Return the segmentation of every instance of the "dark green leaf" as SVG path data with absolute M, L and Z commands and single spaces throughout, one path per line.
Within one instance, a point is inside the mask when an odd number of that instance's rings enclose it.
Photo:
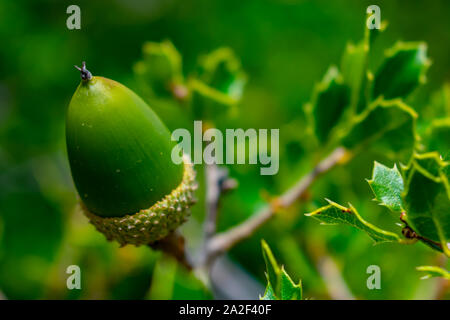
M 347 85 L 343 84 L 343 80 L 336 67 L 331 67 L 326 74 L 321 82 L 316 85 L 311 102 L 308 106 L 308 109 L 315 134 L 321 144 L 326 143 L 333 128 L 337 125 L 350 101 L 350 91 Z
M 394 100 L 386 101 L 381 99 L 377 99 L 361 114 L 355 117 L 351 126 L 350 130 L 343 134 L 342 143 L 345 147 L 352 150 L 356 153 L 373 148 L 380 152 L 384 152 L 386 156 L 403 161 L 405 163 L 409 160 L 412 154 L 416 141 L 415 125 L 417 116 L 416 112 L 399 100 Z
M 449 175 L 450 172 L 449 163 L 441 159 L 439 153 L 433 152 L 421 155 L 415 154 L 408 167 L 404 168 L 405 184 L 405 191 L 403 194 L 403 203 L 405 204 L 406 214 L 405 219 L 410 227 L 419 235 L 430 241 L 440 243 L 445 254 L 450 256 L 450 198 Z

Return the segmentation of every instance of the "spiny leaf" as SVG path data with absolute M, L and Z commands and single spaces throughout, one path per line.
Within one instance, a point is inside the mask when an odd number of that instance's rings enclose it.
M 405 163 L 410 159 L 416 142 L 415 126 L 417 115 L 415 111 L 407 106 L 400 99 L 386 101 L 382 99 L 377 99 L 368 107 L 366 111 L 355 117 L 348 131 L 341 134 L 342 143 L 347 149 L 351 149 L 355 153 L 366 151 L 370 148 L 376 149 L 379 152 L 384 152 L 385 155 L 395 159 L 399 159 Z
M 428 279 L 432 277 L 441 277 L 445 279 L 450 280 L 450 272 L 440 267 L 434 266 L 420 266 L 416 268 L 419 272 L 420 271 L 428 273 L 420 279 Z
M 389 242 L 400 242 L 400 237 L 395 233 L 383 230 L 369 223 L 362 218 L 352 205 L 348 208 L 329 200 L 326 200 L 331 204 L 318 209 L 315 211 L 306 215 L 314 218 L 325 224 L 331 225 L 344 224 L 352 226 L 366 232 L 376 243 Z
M 443 161 L 437 151 L 425 154 L 415 154 L 408 166 L 403 168 L 405 180 L 405 190 L 402 196 L 406 211 L 405 219 L 410 227 L 418 234 L 424 238 L 441 244 L 442 249 L 447 256 L 450 256 L 450 190 L 449 181 L 450 169 L 449 162 Z
M 409 94 L 421 83 L 425 83 L 425 73 L 431 63 L 426 54 L 427 48 L 426 44 L 421 42 L 420 43 L 408 42 L 409 43 L 398 42 L 394 47 L 387 52 L 385 61 L 376 74 L 374 83 L 373 96 L 375 98 L 381 95 L 386 99 L 403 98 Z
M 310 116 L 310 120 L 313 125 L 315 134 L 321 144 L 326 143 L 332 130 L 338 123 L 349 103 L 350 97 L 350 91 L 347 85 L 343 84 L 343 80 L 336 67 L 331 67 L 327 72 L 322 81 L 316 85 L 311 102 L 308 106 L 307 110 Z
M 182 68 L 182 60 L 181 56 L 174 46 L 170 41 L 167 40 L 162 42 L 146 42 L 143 46 L 143 58 L 134 65 L 134 71 L 141 85 L 148 94 L 152 96 L 164 97 L 165 96 L 172 96 L 172 91 L 175 86 L 181 84 L 183 81 Z
M 379 201 L 381 205 L 388 207 L 391 211 L 398 212 L 402 211 L 403 204 L 402 203 L 401 194 L 404 190 L 403 179 L 396 165 L 391 169 L 377 162 L 375 162 L 373 170 L 372 179 L 367 181 L 375 195 L 377 201 Z
M 298 284 L 294 283 L 290 277 L 286 272 L 283 266 L 281 268 L 281 275 L 280 296 L 280 300 L 301 300 L 302 298 L 302 285 L 300 280 Z
M 297 284 L 294 283 L 290 277 L 286 272 L 283 266 L 281 268 L 278 264 L 270 248 L 266 242 L 262 239 L 261 243 L 263 251 L 263 255 L 266 265 L 266 270 L 267 284 L 264 296 L 260 298 L 263 300 L 302 300 L 302 288 L 301 281 Z

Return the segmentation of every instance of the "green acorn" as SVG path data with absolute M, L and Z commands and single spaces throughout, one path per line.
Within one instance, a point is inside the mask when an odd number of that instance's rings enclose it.
M 175 143 L 171 139 L 169 131 L 149 106 L 132 91 L 118 82 L 105 78 L 91 75 L 84 65 L 80 69 L 82 80 L 71 100 L 66 119 L 66 140 L 68 156 L 73 179 L 80 198 L 81 208 L 92 224 L 110 240 L 116 240 L 122 245 L 128 244 L 141 245 L 151 244 L 166 237 L 186 220 L 190 213 L 190 207 L 195 201 L 193 193 L 196 188 L 195 174 L 191 165 L 187 159 L 183 164 L 175 164 L 170 157 Z

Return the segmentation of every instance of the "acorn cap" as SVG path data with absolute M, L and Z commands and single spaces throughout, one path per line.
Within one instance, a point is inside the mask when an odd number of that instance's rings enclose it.
M 86 215 L 97 230 L 104 234 L 109 241 L 116 240 L 123 246 L 127 244 L 132 244 L 137 246 L 150 244 L 167 236 L 179 226 L 186 221 L 190 214 L 190 206 L 196 202 L 194 195 L 197 185 L 195 179 L 195 173 L 191 164 L 186 160 L 184 174 L 181 184 L 168 195 L 147 209 L 143 209 L 134 214 L 128 215 L 121 217 L 101 217 L 90 212 L 82 202 L 80 203 L 82 211 Z
M 175 144 L 171 139 L 170 132 L 149 106 L 131 90 L 116 81 L 93 75 L 84 67 L 78 68 L 81 72 L 82 81 L 71 99 L 66 118 L 66 144 L 72 176 L 81 201 L 81 207 L 92 223 L 110 240 L 114 239 L 123 245 L 127 243 L 138 245 L 152 242 L 160 239 L 178 227 L 186 218 L 189 213 L 189 206 L 194 203 L 193 192 L 195 185 L 194 171 L 191 164 L 187 162 L 177 164 L 172 161 L 171 154 Z

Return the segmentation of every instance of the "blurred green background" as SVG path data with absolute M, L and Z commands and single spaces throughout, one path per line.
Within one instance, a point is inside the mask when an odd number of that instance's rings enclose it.
M 335 170 L 311 188 L 308 201 L 302 201 L 276 218 L 218 262 L 213 272 L 214 291 L 209 292 L 190 274 L 170 260 L 147 248 L 119 247 L 116 243 L 108 243 L 76 209 L 76 194 L 71 178 L 65 149 L 64 118 L 69 101 L 79 82 L 79 74 L 72 66 L 86 59 L 90 72 L 120 81 L 145 96 L 133 72 L 133 66 L 142 56 L 142 46 L 145 41 L 171 40 L 183 57 L 183 71 L 187 73 L 195 70 L 199 57 L 221 47 L 230 47 L 240 59 L 248 81 L 238 112 L 232 123 L 235 128 L 280 128 L 280 173 L 275 176 L 259 176 L 259 169 L 253 166 L 231 166 L 231 175 L 239 181 L 239 188 L 223 198 L 219 227 L 221 231 L 242 221 L 263 204 L 262 190 L 274 195 L 283 191 L 317 162 L 322 152 L 310 149 L 302 139 L 305 126 L 303 106 L 310 98 L 312 89 L 331 64 L 338 64 L 348 41 L 357 42 L 362 38 L 367 5 L 380 5 L 382 19 L 389 22 L 388 28 L 377 41 L 373 56 L 375 65 L 381 60 L 384 48 L 390 47 L 398 40 L 422 40 L 428 43 L 432 65 L 428 72 L 428 82 L 416 95 L 416 110 L 436 90 L 450 80 L 448 1 L 321 1 L 271 0 L 183 1 L 179 0 L 47 1 L 1 0 L 0 8 L 0 296 L 13 299 L 74 298 L 135 299 L 257 298 L 264 290 L 264 262 L 261 255 L 260 238 L 266 239 L 277 257 L 295 280 L 302 278 L 306 297 L 315 299 L 338 298 L 382 299 L 445 298 L 440 280 L 422 280 L 415 266 L 432 264 L 449 265 L 441 255 L 420 244 L 405 246 L 390 244 L 374 246 L 367 235 L 349 227 L 324 227 L 302 215 L 324 204 L 324 197 L 345 203 L 349 201 L 370 221 L 398 231 L 395 218 L 371 200 L 372 194 L 364 179 L 370 177 L 373 160 L 381 156 L 368 153 L 359 157 L 346 166 Z M 204 213 L 203 195 L 199 194 L 200 202 L 194 209 L 193 218 L 182 228 L 191 248 L 196 245 Z M 67 290 L 65 269 L 72 264 L 80 265 L 82 272 L 82 290 Z M 81 30 L 67 30 L 66 7 L 75 3 L 81 7 Z M 381 290 L 368 290 L 366 268 L 371 264 L 380 265 L 382 272 Z

